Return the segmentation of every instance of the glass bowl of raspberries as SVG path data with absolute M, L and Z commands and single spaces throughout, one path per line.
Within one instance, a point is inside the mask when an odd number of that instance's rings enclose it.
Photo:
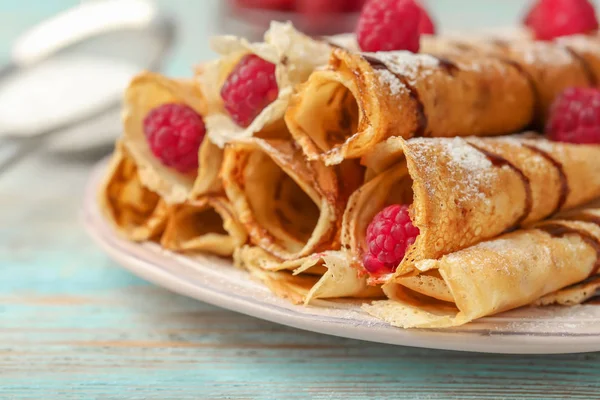
M 311 36 L 330 35 L 354 31 L 360 11 L 366 0 L 226 0 L 221 2 L 221 8 L 220 29 L 221 33 L 233 34 L 243 36 L 253 40 L 259 40 L 268 28 L 271 21 L 291 21 L 297 29 Z

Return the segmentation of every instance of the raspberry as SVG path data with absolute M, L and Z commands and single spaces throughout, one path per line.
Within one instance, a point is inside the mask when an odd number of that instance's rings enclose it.
M 347 0 L 346 3 L 346 10 L 352 12 L 360 11 L 366 2 L 366 0 Z
M 424 34 L 433 35 L 437 32 L 436 31 L 435 25 L 431 17 L 427 11 L 422 7 L 422 14 L 420 23 L 419 28 L 419 33 L 423 35 Z
M 600 144 L 600 89 L 592 88 L 569 88 L 564 91 L 555 101 L 551 109 L 550 116 L 546 129 L 546 134 L 551 140 L 581 144 Z
M 190 172 L 198 167 L 198 153 L 199 147 L 205 135 L 205 127 L 202 117 L 190 107 L 182 104 L 168 103 L 154 108 L 148 113 L 143 122 L 144 134 L 153 153 L 164 165 L 171 167 L 182 173 Z
M 263 109 L 276 99 L 278 95 L 278 88 L 275 75 L 275 65 L 262 59 L 254 54 L 250 54 L 243 57 L 227 78 L 221 90 L 221 96 L 224 102 L 225 108 L 236 123 L 243 127 L 247 127 Z
M 296 5 L 299 12 L 308 15 L 320 16 L 321 15 L 340 13 L 343 12 L 346 6 L 346 0 L 297 0 Z
M 582 34 L 597 30 L 599 25 L 594 7 L 589 0 L 539 0 L 528 13 L 524 19 L 524 25 L 531 29 L 538 40 L 550 40 L 558 37 L 578 34 Z
M 417 53 L 419 48 L 420 35 L 419 31 L 423 12 L 422 8 L 413 0 L 370 0 L 363 8 L 358 23 L 356 33 L 361 50 L 369 52 L 400 50 L 406 50 Z
M 409 207 L 406 205 L 392 205 L 387 207 L 376 215 L 368 226 L 366 234 L 366 241 L 368 249 L 363 258 L 365 268 L 372 274 L 377 275 L 394 272 L 398 265 L 404 257 L 407 249 L 415 242 L 416 238 L 419 234 L 419 229 L 412 224 L 409 213 Z

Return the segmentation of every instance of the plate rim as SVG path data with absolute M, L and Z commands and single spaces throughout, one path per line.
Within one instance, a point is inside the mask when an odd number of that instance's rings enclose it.
M 338 317 L 328 317 L 293 310 L 298 307 L 305 309 L 303 305 L 294 305 L 290 303 L 287 308 L 254 299 L 225 294 L 206 286 L 185 279 L 160 266 L 158 262 L 150 260 L 149 256 L 156 257 L 158 253 L 149 249 L 152 244 L 144 243 L 134 243 L 120 237 L 105 219 L 98 206 L 96 194 L 109 159 L 104 159 L 95 166 L 86 184 L 80 218 L 88 234 L 117 264 L 145 280 L 179 294 L 236 312 L 290 327 L 335 336 L 386 344 L 444 350 L 504 354 L 562 354 L 600 351 L 600 333 L 576 335 L 554 333 L 546 335 L 538 333 L 516 332 L 494 332 L 490 330 L 430 329 L 404 329 L 393 327 L 382 321 L 367 324 L 362 321 L 352 324 L 351 320 Z M 161 249 L 159 258 L 168 258 L 167 262 L 190 268 L 181 261 L 184 256 Z

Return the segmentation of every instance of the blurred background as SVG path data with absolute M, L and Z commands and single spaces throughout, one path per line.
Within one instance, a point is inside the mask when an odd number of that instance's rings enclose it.
M 207 40 L 211 35 L 228 33 L 259 40 L 271 20 L 290 20 L 303 31 L 313 35 L 325 35 L 352 31 L 363 0 L 157 0 L 153 2 L 141 0 L 1 0 L 0 5 L 0 142 L 0 182 L 1 186 L 3 163 L 43 155 L 61 159 L 68 158 L 88 162 L 95 160 L 108 152 L 115 138 L 120 134 L 119 103 L 120 94 L 132 75 L 142 69 L 154 69 L 171 76 L 190 76 L 194 65 L 214 57 Z M 529 2 L 524 0 L 422 0 L 433 16 L 439 31 L 503 30 L 518 23 Z M 96 32 L 106 28 L 108 33 L 68 48 L 67 55 L 46 57 L 54 52 L 53 41 L 64 43 L 80 40 L 86 29 Z M 118 24 L 135 24 L 134 32 L 112 32 Z M 44 23 L 45 31 L 31 33 L 32 28 Z M 107 9 L 91 10 L 94 5 L 111 4 Z M 72 10 L 87 8 L 89 12 L 80 16 Z M 45 21 L 53 18 L 55 24 L 50 26 Z
M 178 39 L 170 60 L 166 67 L 166 73 L 175 75 L 188 74 L 193 63 L 210 58 L 211 54 L 206 38 L 210 35 L 217 33 L 250 33 L 256 31 L 247 12 L 242 13 L 242 17 L 233 15 L 227 18 L 227 14 L 236 14 L 235 11 L 227 11 L 235 8 L 234 1 L 222 0 L 158 0 L 153 3 L 177 19 Z M 528 1 L 524 0 L 425 0 L 426 4 L 435 17 L 439 27 L 443 30 L 462 30 L 512 25 L 518 21 Z M 57 13 L 84 2 L 91 2 L 99 0 L 2 0 L 0 4 L 0 16 L 2 20 L 0 27 L 0 59 L 6 59 L 9 54 L 10 43 L 31 26 Z M 291 14 L 263 11 L 258 14 L 271 14 L 280 19 L 285 19 Z M 335 20 L 345 19 L 338 15 Z M 295 19 L 300 15 L 290 15 Z M 249 18 L 243 19 L 244 13 Z M 355 0 L 344 0 L 350 2 Z

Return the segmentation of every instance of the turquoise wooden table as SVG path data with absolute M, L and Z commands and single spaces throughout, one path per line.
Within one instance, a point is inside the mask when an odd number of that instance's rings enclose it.
M 510 356 L 462 353 L 389 346 L 325 336 L 280 326 L 221 309 L 170 293 L 136 278 L 113 263 L 86 236 L 78 219 L 78 211 L 85 182 L 93 161 L 90 157 L 61 158 L 46 152 L 22 164 L 0 179 L 0 398 L 5 399 L 334 399 L 372 399 L 383 398 L 418 399 L 506 399 L 521 398 L 544 399 L 600 399 L 600 353 L 550 356 Z M 24 11 L 2 1 L 1 43 L 7 43 L 14 30 L 64 6 L 68 1 L 28 2 L 32 8 Z M 185 43 L 170 68 L 179 73 L 196 55 L 185 51 Z M 5 18 L 5 14 L 21 16 L 17 18 Z

